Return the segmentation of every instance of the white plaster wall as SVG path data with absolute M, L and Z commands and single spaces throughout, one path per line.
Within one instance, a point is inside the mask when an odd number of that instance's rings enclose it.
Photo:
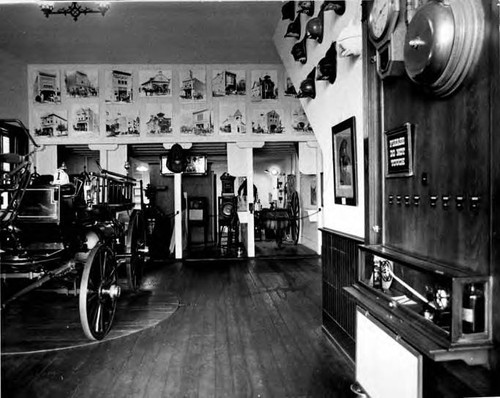
M 301 99 L 302 104 L 312 126 L 323 155 L 324 189 L 324 207 L 321 213 L 323 226 L 338 231 L 364 238 L 364 174 L 363 139 L 364 135 L 363 126 L 363 91 L 362 64 L 361 57 L 350 57 L 344 58 L 337 56 L 337 79 L 332 85 L 327 81 L 316 81 L 316 99 Z M 332 11 L 324 13 L 324 38 L 321 44 L 313 40 L 307 40 L 307 61 L 304 65 L 294 60 L 290 52 L 297 40 L 290 38 L 283 38 L 290 20 L 281 20 L 275 30 L 274 39 L 277 50 L 287 72 L 298 91 L 301 83 L 323 57 L 333 42 L 337 40 L 340 32 L 350 24 L 360 28 L 361 10 L 361 1 L 347 0 L 346 5 L 346 12 L 341 17 Z M 357 206 L 336 205 L 334 202 L 332 136 L 331 127 L 352 116 L 356 116 L 357 176 Z M 301 41 L 304 35 L 306 24 L 310 17 L 301 14 Z M 318 1 L 315 4 L 315 17 L 322 3 Z
M 1 95 L 0 100 L 0 118 L 19 119 L 28 127 L 28 119 L 27 114 L 28 104 L 28 100 L 26 95 L 27 91 L 27 67 L 23 60 L 0 49 L 0 91 Z

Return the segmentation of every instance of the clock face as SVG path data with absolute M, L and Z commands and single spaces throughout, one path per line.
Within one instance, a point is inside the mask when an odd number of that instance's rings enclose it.
M 368 22 L 370 30 L 371 37 L 375 40 L 379 40 L 384 37 L 388 29 L 391 24 L 394 17 L 397 16 L 397 12 L 399 11 L 399 4 L 397 0 L 374 0 L 371 12 L 370 13 Z

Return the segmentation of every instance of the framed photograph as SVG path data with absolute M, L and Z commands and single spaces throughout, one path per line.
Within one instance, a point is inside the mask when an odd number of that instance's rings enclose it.
M 413 134 L 414 126 L 409 123 L 405 123 L 404 125 L 394 129 L 385 132 L 385 167 L 386 177 L 409 177 L 414 174 L 413 167 Z
M 356 144 L 355 139 L 356 135 L 355 124 L 355 118 L 354 116 L 332 127 L 332 142 L 333 150 L 335 203 L 338 204 L 356 206 L 357 202 L 356 181 Z

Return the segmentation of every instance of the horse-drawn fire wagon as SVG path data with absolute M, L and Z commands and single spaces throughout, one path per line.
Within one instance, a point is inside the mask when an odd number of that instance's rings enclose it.
M 53 176 L 41 176 L 32 171 L 32 157 L 38 146 L 22 123 L 17 120 L 0 120 L 1 145 L 0 162 L 0 193 L 1 197 L 0 220 L 0 275 L 2 283 L 2 309 L 20 297 L 43 286 L 43 290 L 78 296 L 80 321 L 85 335 L 92 340 L 102 340 L 111 328 L 121 288 L 120 283 L 126 280 L 129 289 L 138 290 L 141 281 L 143 266 L 147 254 L 146 227 L 142 209 L 133 202 L 133 191 L 137 181 L 127 176 L 100 169 L 100 173 L 83 173 L 70 177 L 61 170 Z

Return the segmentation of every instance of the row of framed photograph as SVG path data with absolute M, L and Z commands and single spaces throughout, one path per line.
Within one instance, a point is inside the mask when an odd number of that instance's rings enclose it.
M 29 85 L 33 104 L 60 104 L 72 99 L 81 100 L 101 98 L 107 103 L 124 104 L 132 103 L 142 98 L 178 98 L 181 102 L 190 103 L 202 102 L 210 98 L 249 98 L 252 102 L 275 101 L 282 96 L 295 96 L 296 92 L 290 78 L 285 78 L 280 86 L 279 76 L 281 71 L 279 66 L 262 69 L 249 69 L 244 66 L 211 67 L 191 66 L 159 66 L 152 70 L 150 66 L 76 66 L 37 65 L 30 67 Z
M 175 66 L 154 68 L 150 66 L 132 65 L 117 67 L 103 66 L 86 66 L 30 65 L 29 70 L 29 81 L 30 127 L 36 137 L 49 140 L 65 139 L 77 141 L 101 137 L 115 137 L 123 139 L 138 137 L 160 137 L 182 135 L 210 136 L 216 134 L 225 136 L 253 134 L 280 134 L 295 135 L 314 134 L 298 99 L 292 94 L 295 90 L 289 79 L 282 91 L 285 95 L 279 96 L 278 82 L 284 80 L 284 72 L 281 66 L 258 69 L 242 65 L 234 67 L 193 67 Z M 247 76 L 253 81 L 251 91 L 246 88 Z M 213 76 L 207 85 L 206 75 Z
M 206 104 L 190 104 L 182 105 L 175 111 L 172 103 L 147 103 L 140 106 L 101 106 L 97 103 L 74 104 L 67 109 L 54 106 L 34 108 L 32 115 L 31 128 L 36 138 L 51 139 L 73 138 L 77 140 L 106 136 L 107 137 L 128 138 L 141 136 L 154 138 L 181 135 L 209 136 L 217 134 L 224 136 L 235 136 L 252 134 L 285 135 L 312 135 L 313 131 L 299 101 L 284 107 L 260 106 L 247 109 L 245 102 L 231 102 L 215 104 L 215 110 Z

